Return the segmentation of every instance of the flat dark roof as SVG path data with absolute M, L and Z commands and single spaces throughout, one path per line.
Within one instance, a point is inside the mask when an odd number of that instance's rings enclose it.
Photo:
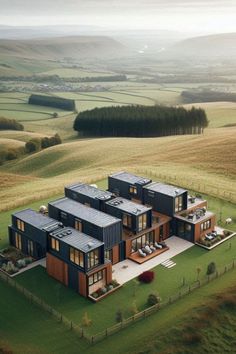
M 147 178 L 138 176 L 135 175 L 124 171 L 120 171 L 122 172 L 113 173 L 115 174 L 110 175 L 110 177 L 115 178 L 122 181 L 132 184 L 132 185 L 137 184 L 141 185 L 145 185 L 151 182 L 151 180 Z
M 61 223 L 45 215 L 34 210 L 29 208 L 30 209 L 25 209 L 21 211 L 17 212 L 13 214 L 16 218 L 18 218 L 24 222 L 33 226 L 39 229 L 43 229 L 47 227 L 52 226 L 53 224 L 57 225 L 59 224 L 60 225 Z
M 152 209 L 151 207 L 148 207 L 142 204 L 139 204 L 126 199 L 124 198 L 118 197 L 114 199 L 105 203 L 108 205 L 110 205 L 116 208 L 126 212 L 130 214 L 137 215 L 135 216 L 140 215 Z
M 104 243 L 88 235 L 74 229 L 70 227 L 68 227 L 61 229 L 61 230 L 50 233 L 50 237 L 51 236 L 85 253 L 87 253 L 97 248 L 102 246 Z
M 174 186 L 157 182 L 152 182 L 152 183 L 144 187 L 145 188 L 151 191 L 157 192 L 170 196 L 174 197 L 182 194 L 187 191 L 187 190 Z
M 83 195 L 90 197 L 94 199 L 105 200 L 110 200 L 113 194 L 110 192 L 102 190 L 90 185 L 83 183 L 77 183 L 79 184 L 69 185 L 71 186 L 66 186 L 66 188 L 74 192 L 77 192 Z
M 79 219 L 87 221 L 93 224 L 101 227 L 105 227 L 115 223 L 121 222 L 121 220 L 117 218 L 105 213 L 89 207 L 76 201 L 72 200 L 68 198 L 62 198 L 55 201 L 49 202 L 49 204 L 58 208 L 66 213 L 68 213 L 74 216 Z

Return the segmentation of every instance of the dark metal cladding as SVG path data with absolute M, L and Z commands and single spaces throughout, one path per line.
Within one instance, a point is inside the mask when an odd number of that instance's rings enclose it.
M 142 194 L 143 186 L 144 186 L 152 182 L 150 179 L 138 176 L 135 175 L 127 172 L 122 171 L 122 172 L 115 173 L 109 176 L 108 179 L 108 189 L 110 192 L 127 199 L 137 199 L 141 201 L 142 199 Z

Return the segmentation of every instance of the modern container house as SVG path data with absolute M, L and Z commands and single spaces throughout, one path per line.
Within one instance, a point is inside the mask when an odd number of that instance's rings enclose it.
M 12 224 L 9 228 L 9 240 L 10 244 L 20 250 L 25 254 L 30 256 L 36 259 L 42 258 L 46 256 L 47 246 L 47 238 L 49 233 L 54 230 L 62 230 L 63 226 L 62 223 L 47 216 L 41 213 L 35 211 L 31 209 L 26 209 L 12 214 Z
M 48 239 L 48 250 L 46 260 L 47 271 L 49 275 L 56 279 L 65 285 L 77 291 L 81 295 L 85 297 L 89 296 L 98 289 L 107 285 L 112 281 L 112 266 L 110 261 L 105 260 L 104 255 L 104 243 L 81 232 L 69 227 L 67 227 L 61 230 L 56 230 L 50 233 Z
M 84 204 L 91 207 L 101 211 L 104 211 L 104 205 L 106 201 L 110 200 L 115 196 L 110 192 L 108 191 L 104 191 L 93 186 L 83 183 L 80 183 L 69 186 L 65 186 L 65 196 L 80 203 Z
M 157 182 L 153 182 L 148 185 L 143 187 L 143 204 L 151 206 L 153 210 L 162 214 L 172 217 L 177 213 L 186 209 L 188 205 L 188 194 L 187 190 L 170 185 L 165 184 Z
M 106 257 L 111 260 L 113 264 L 119 262 L 122 258 L 121 246 L 122 240 L 122 224 L 120 219 L 92 208 L 68 198 L 61 198 L 61 199 L 48 203 L 48 212 L 50 217 L 62 222 L 65 226 L 69 226 L 103 242 L 104 241 Z
M 122 171 L 122 172 L 115 173 L 109 176 L 108 179 L 108 190 L 116 195 L 124 198 L 129 199 L 136 201 L 142 201 L 142 199 L 143 187 L 147 185 L 152 182 L 150 179 L 134 175 L 127 172 Z

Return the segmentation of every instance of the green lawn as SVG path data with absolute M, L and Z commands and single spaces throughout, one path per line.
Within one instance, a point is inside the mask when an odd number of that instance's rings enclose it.
M 1 342 L 7 343 L 14 353 L 21 354 L 32 354 L 43 353 L 52 354 L 81 353 L 85 349 L 87 345 L 85 342 L 79 341 L 77 336 L 63 325 L 57 322 L 48 314 L 36 306 L 30 304 L 28 300 L 22 295 L 15 290 L 0 280 L 0 348 L 1 346 Z
M 93 346 L 90 346 L 85 342 L 76 337 L 63 327 L 59 325 L 41 310 L 31 304 L 20 294 L 0 281 L 0 291 L 2 296 L 0 298 L 0 345 L 2 337 L 15 354 L 30 354 L 34 353 L 47 354 L 57 353 L 58 354 L 98 354 L 108 354 L 112 350 L 113 354 L 146 352 L 153 340 L 172 335 L 171 330 L 184 323 L 185 319 L 191 317 L 194 313 L 194 308 L 208 302 L 211 296 L 223 291 L 235 284 L 235 272 L 229 272 L 211 283 L 199 289 L 194 292 L 146 319 L 140 321 L 120 332 Z M 156 347 L 155 353 L 160 353 L 160 347 Z
M 195 246 L 173 258 L 177 265 L 171 269 L 166 269 L 160 265 L 154 268 L 155 274 L 155 280 L 150 284 L 138 284 L 136 287 L 133 280 L 127 283 L 120 289 L 97 304 L 92 303 L 88 300 L 77 295 L 77 293 L 61 285 L 55 280 L 48 276 L 44 268 L 38 267 L 28 271 L 20 275 L 16 278 L 22 285 L 43 299 L 48 303 L 73 321 L 79 324 L 85 311 L 87 311 L 92 321 L 92 326 L 88 329 L 89 333 L 96 333 L 106 328 L 115 324 L 115 314 L 119 307 L 123 309 L 125 318 L 131 316 L 131 309 L 133 301 L 135 300 L 139 310 L 145 309 L 147 297 L 151 293 L 158 292 L 163 300 L 167 299 L 171 296 L 176 294 L 183 289 L 182 284 L 183 278 L 185 278 L 186 287 L 194 283 L 197 277 L 196 268 L 200 267 L 202 270 L 200 274 L 200 279 L 205 277 L 207 266 L 213 260 L 219 269 L 236 259 L 236 236 L 234 238 L 226 242 L 209 252 L 197 246 Z M 231 243 L 231 249 L 229 249 L 229 243 Z M 136 293 L 134 296 L 134 288 Z

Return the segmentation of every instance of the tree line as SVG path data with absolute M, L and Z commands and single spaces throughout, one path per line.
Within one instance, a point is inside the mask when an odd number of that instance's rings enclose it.
M 221 101 L 236 102 L 236 93 L 225 92 L 215 91 L 207 89 L 202 89 L 204 90 L 194 90 L 184 91 L 180 94 L 186 103 L 191 102 L 214 102 Z
M 49 137 L 37 138 L 33 138 L 26 142 L 25 147 L 25 151 L 28 153 L 39 151 L 42 149 L 45 149 L 52 146 L 57 145 L 62 143 L 60 136 L 58 134 L 54 134 L 56 135 Z
M 24 126 L 20 123 L 17 121 L 13 119 L 3 118 L 5 117 L 0 117 L 0 130 L 17 130 L 22 131 L 24 130 Z
M 74 130 L 78 131 L 80 135 L 91 136 L 107 136 L 116 137 L 120 136 L 125 137 L 155 137 L 171 135 L 198 134 L 203 133 L 204 128 L 208 126 L 208 122 L 206 114 L 203 109 L 193 107 L 189 110 L 182 107 L 150 106 L 132 105 L 134 106 L 125 106 L 97 108 L 79 113 L 74 122 Z
M 50 96 L 42 95 L 38 95 L 32 94 L 29 98 L 28 104 L 29 103 L 30 104 L 43 106 L 47 106 L 61 109 L 71 111 L 75 111 L 76 109 L 75 101 L 70 99 L 67 99 L 59 97 Z

